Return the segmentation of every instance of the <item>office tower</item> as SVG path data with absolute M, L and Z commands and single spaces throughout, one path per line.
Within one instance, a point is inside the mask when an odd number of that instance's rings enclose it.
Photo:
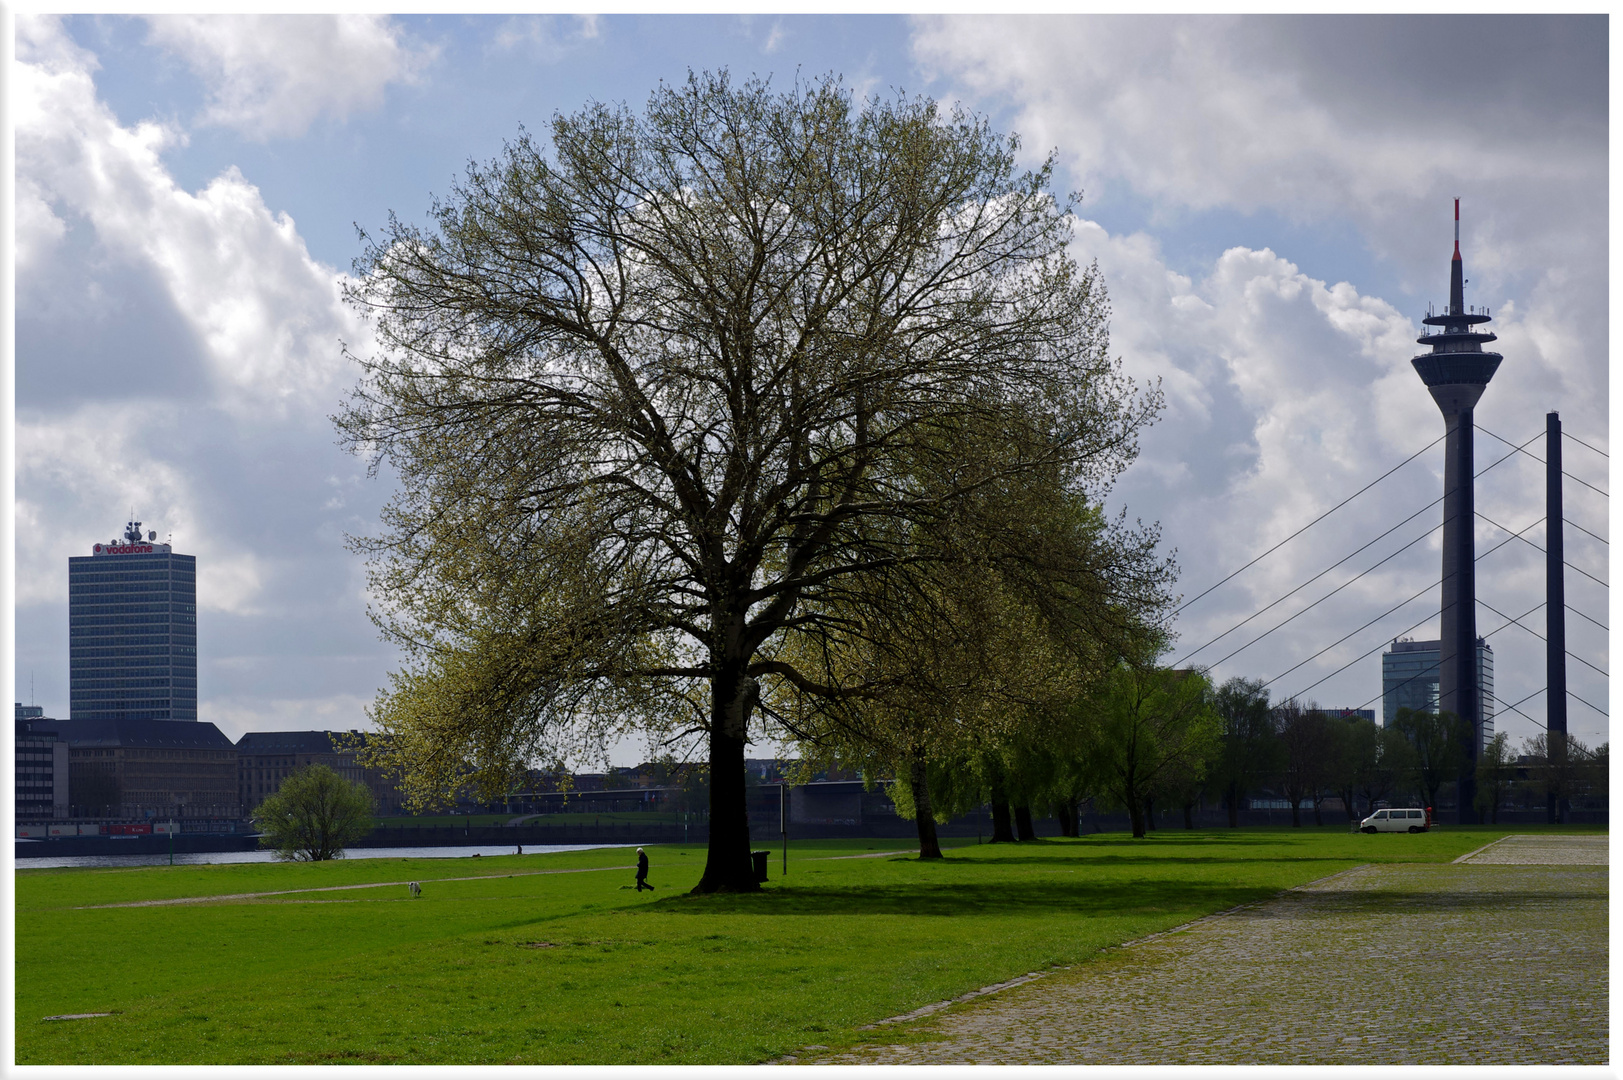
M 1400 707 L 1429 713 L 1438 711 L 1440 673 L 1440 642 L 1436 639 L 1423 641 L 1404 640 L 1394 641 L 1391 650 L 1382 654 L 1382 726 L 1391 726 Z M 1477 638 L 1477 691 L 1482 704 L 1479 747 L 1494 738 L 1494 651 L 1482 638 Z
M 157 544 L 155 531 L 143 538 L 139 522 L 130 522 L 122 539 L 94 546 L 92 555 L 69 558 L 70 719 L 197 721 L 196 557 L 173 553 L 169 544 Z

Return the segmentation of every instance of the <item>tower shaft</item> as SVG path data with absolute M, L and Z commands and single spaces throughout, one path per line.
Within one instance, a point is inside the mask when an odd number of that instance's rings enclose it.
M 1417 340 L 1431 349 L 1411 361 L 1443 415 L 1446 427 L 1444 522 L 1441 585 L 1441 638 L 1439 650 L 1439 711 L 1453 714 L 1460 721 L 1461 765 L 1458 779 L 1459 823 L 1475 824 L 1475 770 L 1482 739 L 1484 719 L 1476 629 L 1474 515 L 1474 409 L 1503 358 L 1498 354 L 1483 351 L 1483 344 L 1497 340 L 1495 335 L 1475 328 L 1491 320 L 1486 311 L 1468 311 L 1464 303 L 1463 263 L 1459 247 L 1459 201 L 1455 199 L 1455 243 L 1450 269 L 1449 303 L 1444 314 L 1427 316 L 1422 322 L 1430 329 Z
M 1482 715 L 1477 668 L 1475 601 L 1474 490 L 1474 411 L 1469 408 L 1444 414 L 1446 426 L 1444 518 L 1441 589 L 1441 625 L 1439 667 L 1439 711 L 1454 713 L 1468 728 L 1459 776 L 1459 798 L 1463 824 L 1468 807 L 1474 812 L 1476 762 L 1481 740 Z
M 1565 773 L 1567 718 L 1564 581 L 1564 520 L 1562 490 L 1561 426 L 1558 414 L 1550 411 L 1547 415 L 1546 477 L 1547 665 L 1547 713 L 1546 752 L 1549 763 L 1560 777 Z M 1567 804 L 1565 793 L 1552 790 L 1548 795 L 1548 819 L 1550 823 L 1565 823 Z

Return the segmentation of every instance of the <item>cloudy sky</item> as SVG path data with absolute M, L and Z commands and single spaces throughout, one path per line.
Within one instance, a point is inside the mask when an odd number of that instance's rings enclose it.
M 1044 18 L 19 17 L 10 83 L 16 146 L 16 698 L 67 715 L 66 559 L 116 535 L 130 512 L 199 560 L 200 713 L 234 738 L 246 730 L 356 727 L 396 658 L 367 621 L 363 566 L 343 537 L 373 531 L 389 488 L 338 448 L 329 418 L 355 377 L 339 346 L 366 347 L 366 330 L 339 299 L 362 228 L 423 217 L 472 159 L 489 159 L 524 125 L 535 131 L 593 99 L 641 104 L 659 80 L 719 66 L 776 80 L 837 71 L 857 94 L 923 93 L 985 113 L 1036 157 L 1057 151 L 1060 191 L 1082 191 L 1074 254 L 1100 264 L 1111 292 L 1113 349 L 1137 379 L 1162 382 L 1168 408 L 1107 503 L 1161 527 L 1190 600 L 1418 452 L 1415 460 L 1180 613 L 1176 655 L 1334 706 L 1378 705 L 1380 646 L 1398 636 L 1436 637 L 1440 515 L 1442 419 L 1409 364 L 1427 303 L 1446 301 L 1454 196 L 1462 197 L 1468 303 L 1491 307 L 1504 363 L 1477 411 L 1479 470 L 1520 444 L 1542 459 L 1545 413 L 1561 412 L 1568 473 L 1566 537 L 1568 562 L 1606 582 L 1608 534 L 1607 24 L 1604 17 Z M 1501 710 L 1500 727 L 1521 740 L 1544 722 L 1543 524 L 1484 554 L 1543 515 L 1543 465 L 1516 453 L 1478 480 L 1479 633 L 1533 613 L 1493 635 L 1499 697 L 1527 715 Z M 1606 669 L 1606 587 L 1570 572 L 1568 631 L 1571 652 Z M 1568 685 L 1595 708 L 1609 710 L 1605 677 L 1573 660 Z M 1569 728 L 1589 743 L 1608 739 L 1605 716 L 1572 700 Z

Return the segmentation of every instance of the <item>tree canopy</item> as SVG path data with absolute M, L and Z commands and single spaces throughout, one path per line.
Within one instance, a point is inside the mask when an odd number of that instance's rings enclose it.
M 1170 782 L 1200 779 L 1218 748 L 1224 723 L 1213 701 L 1213 691 L 1207 675 L 1201 670 L 1176 670 L 1124 662 L 1118 665 L 1082 706 L 1087 733 L 1092 742 L 1099 790 L 1128 811 L 1134 838 L 1144 837 L 1147 823 L 1145 801 Z
M 317 764 L 297 770 L 283 780 L 278 791 L 264 799 L 253 812 L 254 823 L 262 831 L 261 846 L 276 849 L 277 858 L 292 861 L 324 861 L 340 857 L 346 847 L 372 831 L 374 802 L 369 790 L 362 784 L 345 779 L 326 766 Z
M 693 73 L 683 85 L 660 86 L 641 113 L 600 103 L 552 121 L 550 151 L 522 131 L 493 162 L 472 166 L 423 227 L 396 219 L 368 242 L 348 297 L 374 323 L 377 346 L 337 423 L 348 444 L 399 480 L 380 535 L 357 542 L 370 557 L 375 619 L 408 657 L 375 711 L 392 757 L 421 799 L 468 781 L 495 793 L 533 758 L 597 744 L 636 723 L 666 738 L 703 738 L 711 766 L 711 851 L 699 890 L 752 889 L 742 761 L 753 718 L 779 694 L 850 698 L 867 692 L 818 659 L 876 575 L 900 580 L 961 558 L 958 540 L 972 532 L 990 545 L 1011 578 L 1045 579 L 1050 614 L 1106 637 L 1165 607 L 1167 568 L 1154 560 L 1155 531 L 1099 522 L 1088 547 L 1048 544 L 1040 510 L 1056 490 L 1098 501 L 1160 406 L 1158 392 L 1137 389 L 1108 355 L 1106 298 L 1098 274 L 1071 259 L 1069 205 L 1048 192 L 1052 165 L 1019 171 L 1014 143 L 978 118 L 916 97 L 857 104 L 834 77 L 776 92 L 763 82 Z

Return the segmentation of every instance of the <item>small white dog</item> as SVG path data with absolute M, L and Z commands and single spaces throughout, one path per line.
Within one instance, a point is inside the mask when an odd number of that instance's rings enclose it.
M 419 898 L 421 891 L 420 884 L 414 881 L 407 884 L 412 898 Z

